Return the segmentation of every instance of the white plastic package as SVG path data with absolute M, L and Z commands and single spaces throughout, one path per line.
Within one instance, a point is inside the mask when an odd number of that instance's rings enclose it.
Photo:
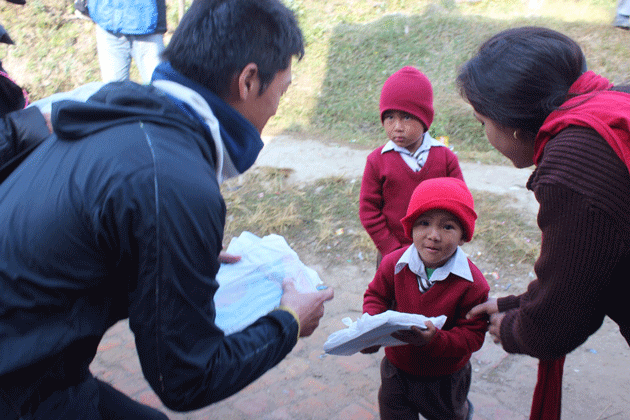
M 273 234 L 261 238 L 249 232 L 243 232 L 240 236 L 232 239 L 226 251 L 227 253 L 241 256 L 241 260 L 233 264 L 222 264 L 216 278 L 220 285 L 214 297 L 216 312 L 216 325 L 228 334 L 240 331 L 271 311 L 279 305 L 282 294 L 282 284 L 285 279 L 291 279 L 299 292 L 315 292 L 317 285 L 323 283 L 316 271 L 304 265 L 282 236 Z
M 373 316 L 365 313 L 354 322 L 349 318 L 345 318 L 341 321 L 349 327 L 332 333 L 324 344 L 324 351 L 329 354 L 349 356 L 365 348 L 377 345 L 384 346 L 395 346 L 408 344 L 390 336 L 394 331 L 409 329 L 412 325 L 422 329 L 426 328 L 425 321 L 431 321 L 436 328 L 442 328 L 447 318 L 444 314 L 435 318 L 417 314 L 403 313 L 389 310 Z

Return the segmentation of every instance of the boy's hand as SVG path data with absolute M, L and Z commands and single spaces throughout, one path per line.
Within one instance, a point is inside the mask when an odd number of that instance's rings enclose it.
M 426 321 L 425 325 L 428 329 L 421 329 L 413 325 L 410 330 L 400 330 L 390 334 L 395 338 L 406 343 L 416 346 L 421 347 L 429 343 L 433 338 L 437 332 L 436 328 L 431 321 Z
M 379 345 L 374 345 L 376 346 L 371 346 L 364 349 L 360 351 L 363 354 L 370 354 L 378 352 L 381 346 Z

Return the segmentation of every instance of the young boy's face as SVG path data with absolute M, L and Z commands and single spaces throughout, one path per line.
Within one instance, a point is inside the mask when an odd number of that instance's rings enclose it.
M 414 116 L 406 112 L 394 110 L 389 110 L 384 112 L 383 117 L 383 125 L 389 139 L 398 146 L 406 148 L 413 154 L 419 148 L 423 141 L 423 135 L 426 130 L 422 122 Z
M 425 267 L 433 269 L 444 265 L 447 261 L 456 251 L 458 246 L 463 245 L 464 241 L 464 231 L 458 219 L 451 213 L 447 211 L 439 209 L 434 209 L 423 213 L 416 221 L 412 230 L 412 236 L 413 242 Z

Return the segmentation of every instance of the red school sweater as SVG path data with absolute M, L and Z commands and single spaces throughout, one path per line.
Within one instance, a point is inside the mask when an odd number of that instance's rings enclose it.
M 392 150 L 382 154 L 383 145 L 375 150 L 368 156 L 363 176 L 360 194 L 359 211 L 360 221 L 370 236 L 379 251 L 384 255 L 405 245 L 411 244 L 411 239 L 406 237 L 400 220 L 405 216 L 409 202 L 414 189 L 422 180 L 439 177 L 453 177 L 464 180 L 457 157 L 448 147 L 431 147 L 425 164 L 419 172 L 414 172 L 406 163 L 398 152 Z
M 408 246 L 386 255 L 364 295 L 363 312 L 373 315 L 381 313 L 391 308 L 393 302 L 395 311 L 408 313 L 421 314 L 428 317 L 447 315 L 446 322 L 429 343 L 421 347 L 406 345 L 386 347 L 385 354 L 389 361 L 398 368 L 409 374 L 425 377 L 434 377 L 451 374 L 463 368 L 469 360 L 472 353 L 480 349 L 483 343 L 487 327 L 486 319 L 481 317 L 468 320 L 464 317 L 471 308 L 488 300 L 489 287 L 485 278 L 479 269 L 469 260 L 469 264 L 474 281 L 472 282 L 452 274 L 444 280 L 436 282 L 425 294 L 420 292 L 416 275 L 407 266 L 395 275 L 394 267 Z

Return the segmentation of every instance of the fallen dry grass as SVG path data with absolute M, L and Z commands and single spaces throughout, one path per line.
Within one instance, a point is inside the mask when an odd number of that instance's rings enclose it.
M 222 185 L 228 213 L 226 229 L 225 244 L 243 231 L 249 231 L 259 236 L 264 236 L 273 233 L 282 235 L 293 248 L 302 252 L 313 253 L 330 261 L 342 261 L 373 260 L 375 253 L 373 243 L 361 225 L 358 216 L 358 203 L 360 180 L 354 182 L 341 178 L 328 178 L 302 185 L 287 182 L 288 171 L 264 167 L 260 167 Z M 534 264 L 540 245 L 540 236 L 532 214 L 519 211 L 508 205 L 505 197 L 485 192 L 473 191 L 478 215 L 474 240 L 466 246 L 468 252 L 474 249 L 473 258 L 482 258 L 494 267 L 493 271 L 507 271 L 507 267 L 523 264 Z

